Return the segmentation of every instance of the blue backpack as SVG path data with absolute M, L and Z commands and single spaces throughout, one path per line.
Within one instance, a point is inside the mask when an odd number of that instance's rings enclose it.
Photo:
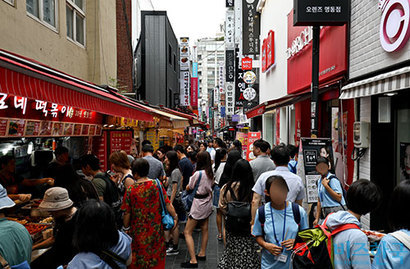
M 299 206 L 298 204 L 294 203 L 291 202 L 292 209 L 294 220 L 298 226 L 300 231 L 300 226 L 301 218 Z M 262 231 L 263 235 L 265 235 L 264 228 L 264 224 L 266 219 L 265 214 L 265 205 L 262 206 L 258 208 L 258 219 L 261 224 Z

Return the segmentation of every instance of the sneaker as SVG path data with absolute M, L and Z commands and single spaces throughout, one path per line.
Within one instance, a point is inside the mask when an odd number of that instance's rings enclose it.
M 167 249 L 166 254 L 168 256 L 174 256 L 179 254 L 179 249 L 169 248 L 171 249 Z
M 217 237 L 218 241 L 222 241 L 223 239 L 222 235 L 217 235 Z

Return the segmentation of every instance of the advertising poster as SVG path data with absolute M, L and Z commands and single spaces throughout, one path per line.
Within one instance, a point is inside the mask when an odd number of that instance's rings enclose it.
M 64 123 L 59 122 L 55 122 L 53 125 L 52 132 L 52 136 L 62 136 L 64 132 Z
M 0 119 L 0 137 L 5 136 L 6 136 L 7 132 L 7 129 L 8 119 Z
M 95 135 L 96 125 L 90 125 L 89 130 L 89 135 L 91 136 Z
M 189 63 L 190 65 L 189 58 L 189 38 L 187 37 L 181 37 L 180 40 L 180 69 L 181 71 L 185 71 L 189 70 Z
M 180 74 L 180 105 L 183 106 L 189 106 L 190 104 L 190 83 L 189 79 L 190 75 L 189 76 L 189 71 L 181 71 Z
M 65 123 L 64 128 L 64 135 L 67 136 L 71 136 L 73 134 L 74 128 L 74 124 L 72 123 Z
M 302 157 L 298 160 L 302 160 L 304 170 L 306 191 L 308 203 L 312 203 L 317 202 L 318 197 L 317 188 L 317 181 L 321 178 L 320 174 L 316 170 L 317 157 L 325 157 L 329 159 L 330 165 L 332 168 L 333 156 L 332 143 L 330 138 L 301 138 L 301 147 Z
M 89 134 L 90 125 L 83 125 L 82 134 L 82 136 L 88 136 Z
M 261 132 L 249 132 L 248 135 L 247 148 L 247 152 L 246 159 L 249 161 L 256 159 L 256 158 L 253 153 L 253 143 L 257 140 L 261 139 Z
M 75 124 L 74 127 L 74 134 L 72 135 L 76 136 L 80 136 L 81 134 L 82 129 L 82 125 L 80 124 Z
M 242 0 L 242 14 L 243 48 L 243 54 L 246 55 L 255 54 L 259 54 L 259 50 L 260 44 L 259 45 L 260 27 L 260 18 L 257 11 L 258 0 Z
M 42 121 L 40 127 L 40 136 L 51 136 L 52 132 L 52 127 L 53 123 L 48 121 Z
M 27 121 L 20 119 L 11 119 L 9 120 L 8 131 L 8 136 L 22 137 L 24 135 L 25 123 Z

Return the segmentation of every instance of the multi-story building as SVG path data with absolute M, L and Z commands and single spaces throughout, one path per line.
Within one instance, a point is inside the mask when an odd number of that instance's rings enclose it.
M 141 35 L 134 53 L 135 83 L 137 99 L 147 101 L 154 105 L 163 105 L 170 108 L 174 107 L 179 97 L 179 64 L 178 60 L 179 44 L 168 18 L 166 11 L 141 11 Z
M 116 11 L 116 1 L 112 0 L 101 1 L 95 0 L 28 0 L 24 1 L 8 0 L 0 0 L 0 48 L 35 60 L 74 76 L 98 84 L 115 85 L 117 80 L 117 46 L 115 37 L 116 33 Z
M 201 109 L 201 115 L 203 120 L 209 119 L 209 108 L 214 106 L 213 101 L 213 97 L 214 89 L 217 85 L 217 70 L 219 62 L 225 62 L 225 49 L 223 35 L 222 33 L 218 34 L 216 38 L 205 38 L 199 39 L 196 44 L 197 48 L 198 66 L 199 88 L 199 105 Z

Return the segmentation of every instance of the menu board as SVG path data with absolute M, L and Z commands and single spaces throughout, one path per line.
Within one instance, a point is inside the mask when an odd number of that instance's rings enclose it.
M 88 136 L 89 134 L 89 125 L 85 124 L 84 126 L 83 124 L 81 135 L 84 136 Z
M 70 123 L 65 123 L 64 128 L 64 135 L 67 136 L 71 136 L 73 134 L 74 128 L 74 124 Z
M 90 136 L 94 136 L 95 134 L 96 129 L 96 125 L 90 125 L 89 128 L 89 134 Z
M 25 137 L 26 136 L 39 136 L 40 132 L 40 121 L 34 121 L 28 120 L 26 123 Z
M 64 133 L 64 123 L 59 122 L 55 122 L 53 125 L 52 132 L 52 136 L 62 136 Z
M 7 131 L 8 119 L 0 119 L 0 136 L 6 136 Z
M 54 123 L 46 121 L 42 121 L 40 127 L 40 136 L 51 136 L 52 130 L 52 124 Z
M 74 134 L 72 135 L 76 136 L 80 136 L 81 134 L 82 128 L 82 124 L 75 124 L 74 127 Z
M 26 121 L 22 119 L 11 119 L 9 120 L 8 129 L 8 136 L 21 137 L 23 137 L 25 128 L 25 125 Z
M 98 158 L 100 161 L 100 168 L 104 171 L 108 170 L 107 149 L 107 144 L 106 146 L 107 140 L 107 131 L 104 131 L 102 135 L 93 139 L 93 154 L 95 154 Z
M 120 151 L 122 150 L 126 152 L 128 154 L 130 154 L 132 138 L 133 131 L 111 131 L 110 133 L 110 137 L 111 153 L 116 151 Z

